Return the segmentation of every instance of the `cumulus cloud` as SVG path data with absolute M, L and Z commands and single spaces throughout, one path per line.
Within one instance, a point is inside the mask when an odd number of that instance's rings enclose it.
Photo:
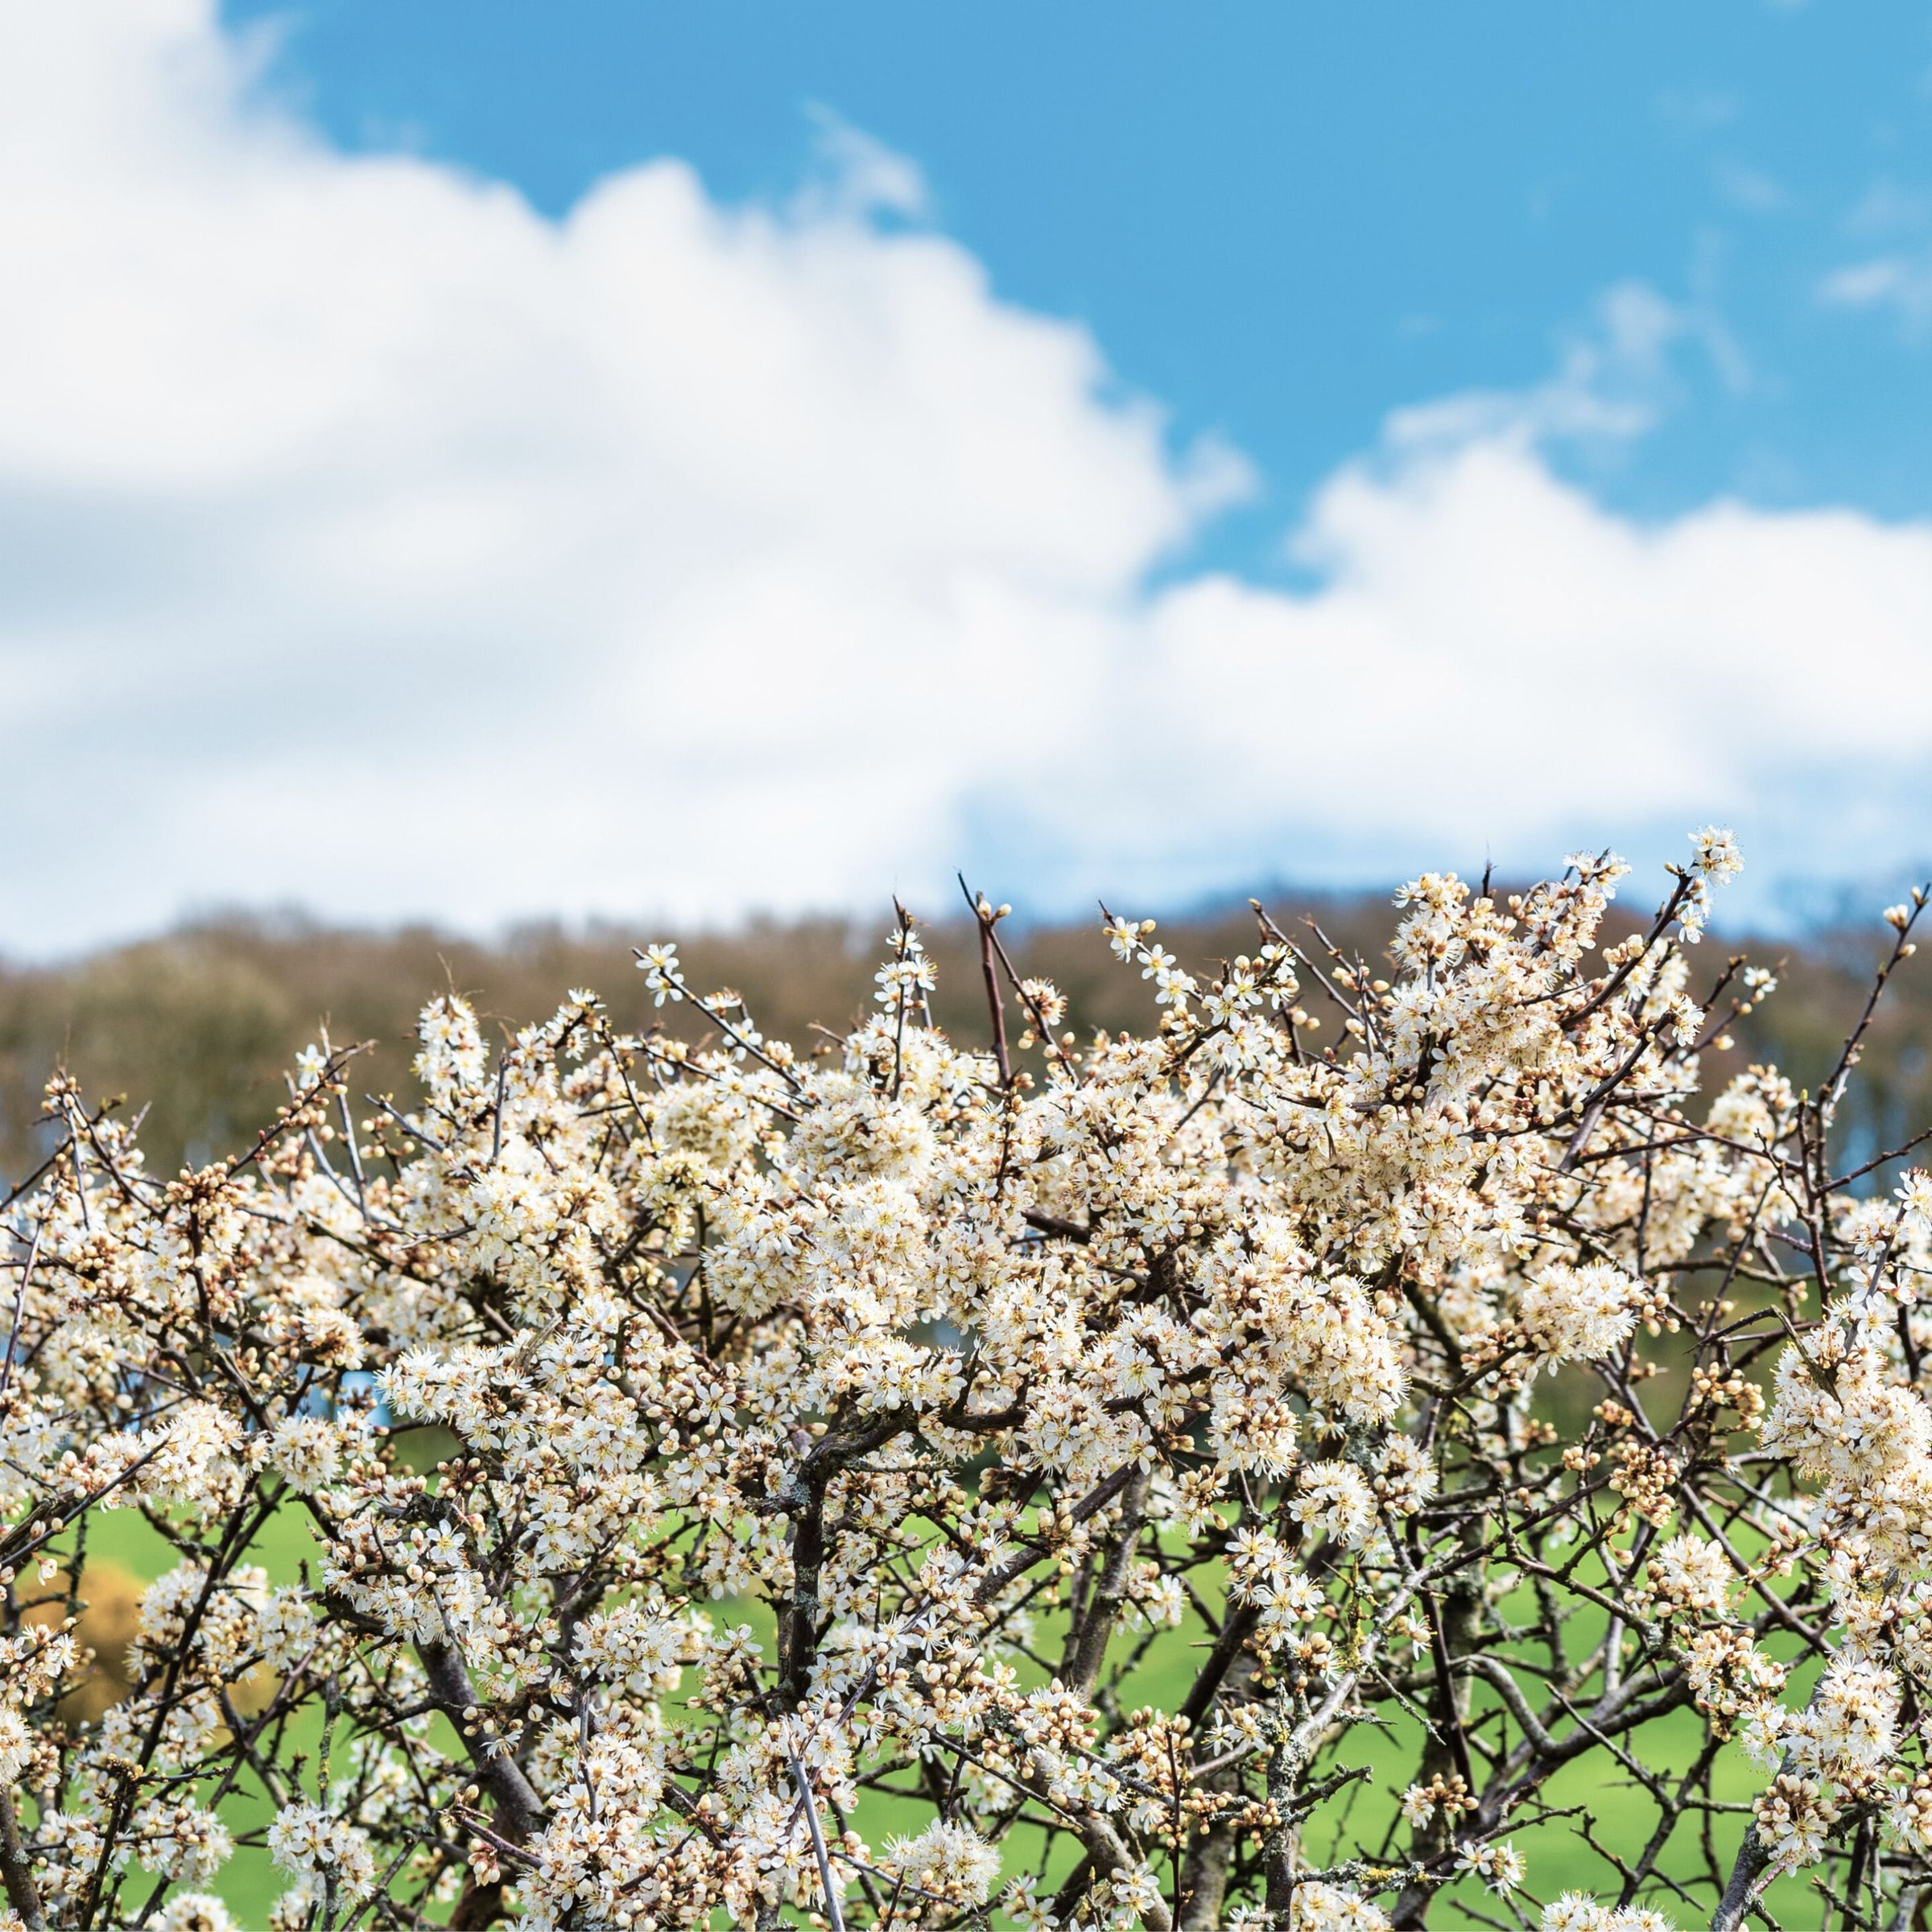
M 1771 515 L 1724 503 L 1653 527 L 1612 514 L 1551 466 L 1552 437 L 1641 430 L 1642 369 L 1686 321 L 1629 291 L 1607 312 L 1604 351 L 1523 399 L 1469 399 L 1394 420 L 1381 446 L 1330 479 L 1289 541 L 1315 586 L 1298 593 L 1187 568 L 1191 540 L 1250 481 L 1239 456 L 1211 444 L 1178 450 L 1155 404 L 1122 394 L 1086 332 L 1001 301 L 971 254 L 928 227 L 918 170 L 828 116 L 823 171 L 784 207 L 722 207 L 673 159 L 613 175 L 555 221 L 502 186 L 415 156 L 345 156 L 262 89 L 252 52 L 219 31 L 208 0 L 22 0 L 0 27 L 0 663 L 9 728 L 0 783 L 11 860 L 0 947 L 37 952 L 155 924 L 195 902 L 300 898 L 327 914 L 489 922 L 539 910 L 702 917 L 942 893 L 961 860 L 1011 897 L 1170 896 L 1269 874 L 1374 877 L 1429 859 L 1537 863 L 1558 842 L 1726 814 L 1788 834 L 1822 869 L 1848 815 L 1820 828 L 1798 803 L 1847 780 L 1900 853 L 1932 728 L 1924 693 L 1932 635 L 1932 531 L 1836 510 Z

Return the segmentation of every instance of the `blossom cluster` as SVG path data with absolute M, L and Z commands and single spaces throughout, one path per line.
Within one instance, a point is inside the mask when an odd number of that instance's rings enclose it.
M 276 1932 L 510 1919 L 539 1932 L 787 1924 L 1391 1932 L 1479 1900 L 1553 1932 L 1658 1932 L 1696 1899 L 1728 1930 L 1781 1878 L 1815 1867 L 1848 1898 L 1932 1880 L 1932 1430 L 1918 1286 L 1932 1261 L 1932 1180 L 1833 1171 L 1832 1123 L 1859 1047 L 1812 1093 L 1761 1065 L 1704 1080 L 1771 980 L 1732 960 L 1694 998 L 1690 959 L 1736 844 L 1707 830 L 1654 920 L 1609 928 L 1621 861 L 1579 853 L 1556 880 L 1508 894 L 1433 873 L 1405 886 L 1385 970 L 1258 913 L 1253 952 L 1190 971 L 1142 921 L 1108 914 L 1104 936 L 1153 995 L 1149 1032 L 1080 1037 L 1059 989 L 1013 968 L 995 906 L 976 902 L 988 1005 L 983 1039 L 942 1032 L 917 923 L 900 913 L 869 1018 L 819 1050 L 768 1039 L 737 995 L 700 993 L 667 944 L 638 955 L 655 1007 L 690 1006 L 701 1036 L 621 1033 L 590 993 L 496 1040 L 453 995 L 424 1009 L 414 1096 L 353 1102 L 353 1056 L 323 1041 L 299 1062 L 277 1117 L 232 1159 L 165 1181 L 147 1172 L 134 1129 L 56 1080 L 47 1164 L 9 1199 L 0 1416 L 0 1856 L 14 1926 L 227 1932 L 220 1878 L 238 1842 L 264 1848 L 285 1876 Z M 76 1717 L 88 1526 L 138 1511 L 180 1556 L 143 1597 L 126 1695 L 97 1721 Z M 1543 1888 L 1522 1838 L 1574 1818 L 1551 1781 L 1596 1761 L 1654 1810 L 1600 1895 Z M 1645 1738 L 1687 1717 L 1708 1740 L 1691 1773 L 1652 1776 Z M 1754 1752 L 1766 1782 L 1748 1818 L 1719 1801 L 1711 1766 Z M 1372 1800 L 1351 1737 L 1368 1727 L 1410 1761 Z M 298 1575 L 262 1552 L 291 1518 L 312 1544 Z M 1883 979 L 1909 956 L 1923 895 L 1897 910 Z

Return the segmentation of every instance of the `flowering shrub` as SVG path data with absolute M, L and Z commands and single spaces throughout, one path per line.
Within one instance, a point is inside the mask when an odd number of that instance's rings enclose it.
M 1605 854 L 1506 900 L 1432 874 L 1403 889 L 1389 977 L 1258 916 L 1254 952 L 1199 982 L 1130 919 L 1104 930 L 1159 1015 L 1146 1037 L 1075 1037 L 1057 989 L 1009 971 L 995 907 L 977 905 L 991 1046 L 946 1039 L 929 1024 L 930 962 L 902 914 L 870 1019 L 811 1055 L 764 1038 L 733 995 L 696 995 L 667 946 L 639 955 L 658 1002 L 697 1001 L 711 1043 L 618 1036 L 588 993 L 494 1050 L 453 997 L 423 1013 L 418 1105 L 351 1104 L 350 1054 L 306 1055 L 278 1118 L 237 1158 L 167 1181 L 145 1171 L 132 1129 L 55 1081 L 56 1151 L 9 1201 L 0 1390 L 0 1851 L 6 1926 L 222 1931 L 221 1869 L 242 1839 L 286 1872 L 276 1930 L 515 1922 L 534 1928 L 1013 1926 L 1357 1932 L 1477 1920 L 1595 1932 L 1740 1922 L 1783 1874 L 1822 1877 L 1845 1925 L 1889 1922 L 1932 1877 L 1932 1427 L 1918 1286 L 1932 1253 L 1932 1180 L 1872 1191 L 1885 1150 L 1836 1151 L 1831 1126 L 1860 1038 L 1814 1094 L 1754 1066 L 1699 1100 L 1700 1067 L 1771 980 L 1733 960 L 1694 999 L 1690 951 L 1736 848 L 1708 832 L 1649 926 L 1599 945 L 1621 863 Z M 119 1701 L 78 1717 L 88 1531 L 138 1510 L 179 1559 L 145 1591 Z M 1633 1790 L 1595 1897 L 1539 1881 L 1540 1847 L 1600 1830 L 1563 1781 L 1586 1765 Z M 303 1576 L 270 1576 L 264 1539 L 295 1513 L 313 1539 Z M 1901 908 L 1878 989 L 1909 951 L 1924 894 Z M 1763 1767 L 1754 1805 L 1728 1797 L 1743 1753 Z

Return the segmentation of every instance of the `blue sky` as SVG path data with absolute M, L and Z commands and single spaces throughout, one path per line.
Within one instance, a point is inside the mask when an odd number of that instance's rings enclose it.
M 828 109 L 919 163 L 930 187 L 932 219 L 977 254 L 1008 299 L 1088 324 L 1123 381 L 1165 402 L 1181 432 L 1219 431 L 1255 460 L 1263 489 L 1208 535 L 1207 548 L 1249 570 L 1269 568 L 1280 524 L 1335 465 L 1372 441 L 1391 408 L 1459 391 L 1533 383 L 1610 285 L 1638 279 L 1697 316 L 1699 334 L 1672 355 L 1668 410 L 1653 434 L 1587 471 L 1607 502 L 1657 516 L 1728 493 L 1767 506 L 1847 501 L 1892 517 L 1921 514 L 1932 499 L 1931 270 L 1918 328 L 1896 303 L 1844 304 L 1821 293 L 1845 267 L 1932 248 L 1932 16 L 1907 5 L 1606 4 L 1157 6 L 1088 0 L 1052 6 L 670 5 L 587 0 L 558 10 L 492 0 L 324 0 L 303 7 L 229 6 L 230 20 L 284 23 L 277 73 L 344 147 L 410 147 L 506 180 L 557 215 L 610 171 L 663 153 L 686 156 L 724 200 L 783 200 L 812 168 L 815 114 Z
M 0 794 L 10 856 L 0 951 L 62 952 L 237 902 L 483 928 L 535 914 L 686 923 L 811 908 L 949 904 L 955 867 L 1041 910 L 1165 906 L 1274 883 L 1385 884 L 1429 866 L 1526 873 L 1614 844 L 1656 873 L 1698 824 L 1734 824 L 1748 861 L 1732 917 L 1774 920 L 1841 891 L 1881 904 L 1932 863 L 1932 21 L 1903 6 L 658 6 L 17 0 L 0 31 L 0 659 L 11 724 Z

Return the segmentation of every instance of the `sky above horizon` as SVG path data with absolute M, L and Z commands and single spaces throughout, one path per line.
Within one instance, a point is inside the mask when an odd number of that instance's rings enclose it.
M 0 651 L 10 697 L 0 795 L 11 836 L 0 952 L 44 956 L 230 904 L 487 927 L 528 914 L 720 921 L 753 910 L 948 903 L 956 867 L 1022 905 L 1163 906 L 1272 883 L 1383 884 L 1426 867 L 1530 873 L 1608 843 L 1656 871 L 1707 820 L 1736 824 L 1748 862 L 1733 915 L 1758 923 L 1897 894 L 1932 858 L 1932 19 L 1906 6 L 1179 6 L 574 4 L 0 1 Z

